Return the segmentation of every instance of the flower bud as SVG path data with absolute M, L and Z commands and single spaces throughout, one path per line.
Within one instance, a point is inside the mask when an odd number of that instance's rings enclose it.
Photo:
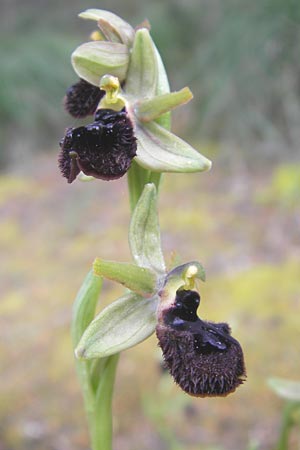
M 156 328 L 156 332 L 166 365 L 177 384 L 188 394 L 201 397 L 212 396 L 225 396 L 235 391 L 238 386 L 243 383 L 246 374 L 242 349 L 238 341 L 232 337 L 230 327 L 225 323 L 215 323 L 203 321 L 197 316 L 196 311 L 200 302 L 200 296 L 196 291 L 186 290 L 178 290 L 173 305 L 165 307 L 163 302 L 158 313 L 159 322 Z

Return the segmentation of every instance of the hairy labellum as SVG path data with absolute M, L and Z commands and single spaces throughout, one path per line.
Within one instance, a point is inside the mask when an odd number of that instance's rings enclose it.
M 176 383 L 186 392 L 191 395 L 203 397 L 208 396 L 225 396 L 234 391 L 242 383 L 246 374 L 242 349 L 238 341 L 232 337 L 230 327 L 225 323 L 214 323 L 203 321 L 197 316 L 196 311 L 200 302 L 200 298 L 198 292 L 181 290 L 177 291 L 174 305 L 170 308 L 163 311 L 156 329 L 159 344 L 162 349 L 165 362 Z
M 99 87 L 93 85 L 82 79 L 81 78 L 78 82 L 69 87 L 64 98 L 64 106 L 67 112 L 72 116 L 76 118 L 83 118 L 89 115 L 93 115 L 97 108 L 100 101 L 105 94 L 105 91 L 100 89 Z
M 61 151 L 59 155 L 59 166 L 63 176 L 67 178 L 69 183 L 73 182 L 81 170 L 86 175 L 90 175 L 100 179 L 111 180 L 119 178 L 127 172 L 136 153 L 137 146 L 131 122 L 125 110 L 117 112 L 109 109 L 99 109 L 95 116 L 95 122 L 85 126 L 67 129 L 65 136 L 60 143 Z

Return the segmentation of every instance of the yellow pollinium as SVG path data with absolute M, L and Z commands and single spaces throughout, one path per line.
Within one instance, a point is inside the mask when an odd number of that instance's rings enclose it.
M 123 109 L 125 105 L 125 100 L 120 92 L 121 90 L 119 79 L 117 77 L 110 75 L 105 75 L 101 78 L 99 88 L 105 91 L 106 93 L 105 97 L 101 100 L 100 104 L 100 108 L 109 108 L 114 110 L 119 111 Z
M 194 289 L 195 285 L 195 278 L 197 278 L 198 272 L 199 271 L 197 266 L 195 265 L 190 265 L 183 274 L 183 278 L 185 283 L 184 288 L 186 290 L 190 290 Z

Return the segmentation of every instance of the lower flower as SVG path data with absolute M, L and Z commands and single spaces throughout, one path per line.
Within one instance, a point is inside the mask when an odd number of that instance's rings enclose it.
M 125 110 L 119 112 L 108 109 L 99 109 L 96 113 L 94 122 L 86 126 L 67 129 L 65 136 L 60 143 L 61 151 L 59 155 L 59 166 L 63 176 L 67 178 L 69 183 L 73 182 L 81 170 L 86 175 L 105 180 L 111 180 L 119 178 L 127 172 L 135 155 L 137 147 L 132 125 Z
M 200 298 L 197 292 L 189 290 L 177 290 L 174 304 L 159 313 L 159 322 L 156 328 L 156 332 L 163 354 L 165 363 L 176 383 L 188 394 L 201 397 L 212 396 L 225 396 L 233 392 L 244 381 L 246 373 L 242 348 L 237 340 L 231 336 L 230 327 L 225 323 L 215 323 L 203 321 L 197 316 L 196 311 L 200 302 Z

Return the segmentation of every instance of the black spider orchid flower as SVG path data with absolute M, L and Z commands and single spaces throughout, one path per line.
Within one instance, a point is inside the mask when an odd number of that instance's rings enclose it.
M 231 330 L 227 323 L 216 323 L 204 321 L 198 317 L 196 311 L 200 303 L 200 297 L 197 291 L 181 289 L 176 292 L 172 306 L 159 308 L 159 316 L 156 334 L 163 353 L 165 363 L 176 383 L 188 394 L 199 397 L 216 396 L 225 396 L 235 391 L 238 386 L 243 383 L 246 373 L 242 349 L 238 341 L 231 336 Z
M 148 29 L 143 27 L 134 30 L 129 24 L 113 14 L 100 10 L 86 10 L 81 17 L 97 21 L 99 27 L 101 40 L 94 41 L 83 44 L 75 50 L 72 56 L 72 64 L 80 80 L 67 91 L 64 102 L 66 110 L 74 117 L 79 118 L 94 114 L 94 121 L 90 124 L 68 129 L 60 143 L 59 165 L 63 176 L 71 183 L 81 172 L 85 175 L 106 180 L 116 179 L 124 175 L 129 169 L 134 159 L 141 167 L 152 172 L 194 172 L 208 170 L 211 165 L 210 161 L 189 145 L 166 129 L 169 122 L 169 113 L 172 109 L 189 101 L 192 97 L 191 91 L 187 88 L 170 94 L 168 82 L 160 56 L 152 40 Z
M 155 331 L 162 351 L 165 363 L 175 382 L 188 394 L 201 397 L 212 396 L 225 396 L 233 392 L 245 380 L 246 374 L 242 348 L 237 340 L 231 336 L 230 327 L 225 323 L 215 323 L 204 321 L 197 316 L 196 312 L 201 299 L 195 288 L 197 279 L 205 281 L 204 268 L 197 262 L 192 262 L 178 266 L 167 274 L 160 244 L 160 239 L 156 205 L 156 190 L 154 184 L 147 184 L 144 189 L 143 193 L 134 211 L 129 232 L 129 240 L 135 264 L 119 263 L 96 259 L 93 270 L 95 276 L 102 276 L 124 284 L 130 291 L 100 312 L 85 330 L 74 352 L 79 359 L 103 358 L 124 350 L 137 344 L 147 338 Z

